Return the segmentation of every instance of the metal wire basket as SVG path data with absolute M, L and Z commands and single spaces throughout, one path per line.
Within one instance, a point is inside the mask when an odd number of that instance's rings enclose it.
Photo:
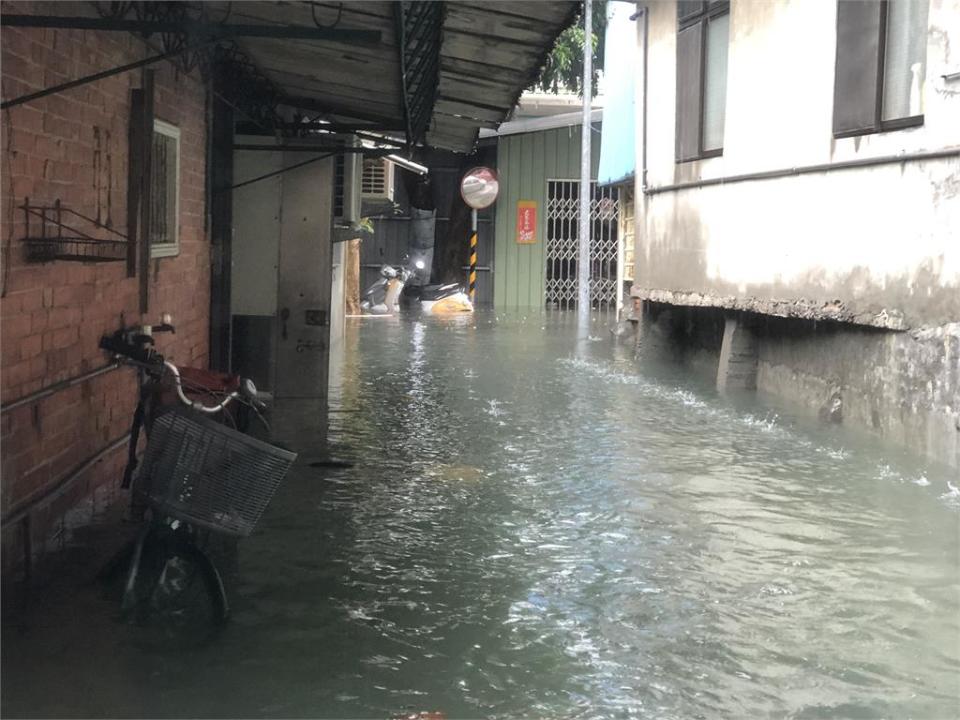
M 244 537 L 250 534 L 296 457 L 295 453 L 275 447 L 187 410 L 175 409 L 157 417 L 153 422 L 137 487 L 146 497 L 151 506 L 174 518 L 221 533 Z

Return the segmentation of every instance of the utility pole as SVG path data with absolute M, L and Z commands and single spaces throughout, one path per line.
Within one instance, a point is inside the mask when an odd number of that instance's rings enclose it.
M 591 157 L 591 131 L 592 69 L 592 0 L 584 0 L 584 50 L 582 96 L 581 172 L 579 198 L 579 239 L 578 270 L 578 317 L 581 328 L 588 327 L 591 309 L 590 298 L 590 253 Z

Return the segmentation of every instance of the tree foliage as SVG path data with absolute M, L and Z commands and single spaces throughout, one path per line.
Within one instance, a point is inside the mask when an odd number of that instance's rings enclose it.
M 552 93 L 571 92 L 582 94 L 584 43 L 583 15 L 582 10 L 576 22 L 568 28 L 559 36 L 553 49 L 548 56 L 534 89 Z M 598 74 L 603 68 L 604 42 L 606 23 L 606 0 L 593 0 L 592 15 L 592 46 L 593 93 L 596 94 Z

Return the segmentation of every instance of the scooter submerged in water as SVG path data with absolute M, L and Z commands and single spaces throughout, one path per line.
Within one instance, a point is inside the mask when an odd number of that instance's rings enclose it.
M 403 288 L 402 295 L 405 301 L 412 304 L 418 303 L 422 313 L 437 315 L 449 315 L 473 312 L 474 308 L 472 302 L 462 286 L 455 284 L 432 284 L 423 286 L 408 285 Z
M 389 265 L 383 265 L 380 271 L 380 277 L 363 294 L 360 305 L 362 314 L 377 315 L 392 315 L 399 313 L 399 299 L 405 285 L 413 274 L 411 270 L 401 266 L 397 268 Z
M 408 283 L 416 271 L 405 266 L 394 266 L 384 265 L 380 272 L 381 277 L 366 290 L 361 301 L 361 309 L 364 314 L 381 315 L 390 315 L 398 312 L 402 297 L 404 305 L 412 308 L 419 307 L 423 314 L 447 315 L 473 312 L 473 305 L 462 286 L 455 284 L 412 285 Z M 414 266 L 421 271 L 424 267 L 423 261 L 417 261 Z

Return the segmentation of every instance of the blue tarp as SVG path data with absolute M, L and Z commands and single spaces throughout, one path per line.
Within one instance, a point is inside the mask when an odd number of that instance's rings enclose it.
M 631 180 L 635 174 L 635 94 L 634 85 L 636 61 L 636 24 L 630 17 L 636 10 L 635 4 L 620 2 L 607 2 L 607 25 L 605 39 L 604 74 L 604 104 L 598 181 L 600 185 L 609 185 Z

